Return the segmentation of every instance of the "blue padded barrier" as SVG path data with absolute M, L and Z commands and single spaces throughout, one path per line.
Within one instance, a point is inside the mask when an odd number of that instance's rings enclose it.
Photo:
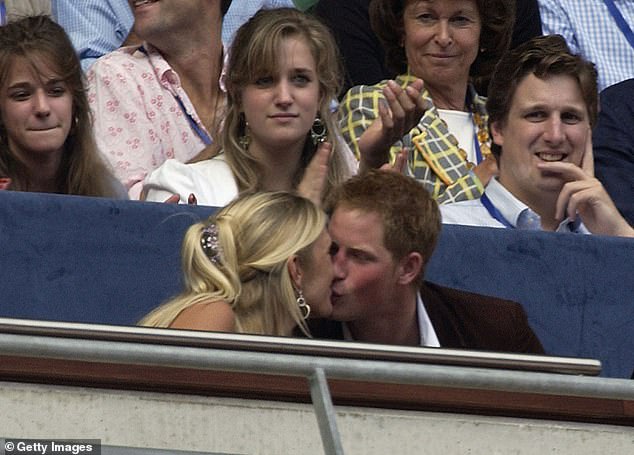
M 129 325 L 134 323 L 148 311 L 180 290 L 179 252 L 182 236 L 188 226 L 212 213 L 212 208 L 0 191 L 0 317 Z M 512 299 L 523 303 L 533 327 L 549 354 L 598 358 L 603 362 L 603 375 L 629 378 L 634 368 L 634 240 L 613 238 L 451 226 L 445 226 L 439 244 L 427 270 L 427 278 L 431 281 L 458 288 Z

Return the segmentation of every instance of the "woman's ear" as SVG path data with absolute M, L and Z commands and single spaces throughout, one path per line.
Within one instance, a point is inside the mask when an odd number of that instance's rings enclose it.
M 421 254 L 417 252 L 409 252 L 400 262 L 399 269 L 398 284 L 407 285 L 417 280 L 423 268 L 423 258 Z
M 298 255 L 291 255 L 287 261 L 287 265 L 290 277 L 296 289 L 301 289 L 302 281 L 304 275 Z

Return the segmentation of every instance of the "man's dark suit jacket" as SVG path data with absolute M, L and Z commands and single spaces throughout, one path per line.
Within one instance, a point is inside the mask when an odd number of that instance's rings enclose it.
M 634 79 L 630 79 L 606 88 L 600 95 L 600 101 L 601 107 L 592 137 L 595 163 L 595 175 L 601 181 L 623 216 L 630 224 L 634 224 Z
M 440 286 L 426 281 L 420 289 L 420 294 L 441 346 L 445 348 L 457 348 L 503 352 L 543 354 L 544 350 L 539 340 L 528 324 L 527 316 L 521 305 L 515 302 Z M 316 338 L 343 339 L 342 325 L 338 322 L 322 320 L 314 320 L 309 325 L 312 335 Z

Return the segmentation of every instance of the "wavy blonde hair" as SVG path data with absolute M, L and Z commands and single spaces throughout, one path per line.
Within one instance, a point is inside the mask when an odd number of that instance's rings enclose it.
M 184 275 L 184 290 L 181 294 L 154 310 L 140 321 L 140 325 L 160 327 L 168 327 L 181 312 L 192 305 L 222 300 L 230 303 L 236 316 L 235 332 L 275 335 L 281 336 L 288 335 L 288 327 L 294 323 L 307 333 L 307 329 L 296 301 L 295 289 L 288 269 L 288 259 L 297 254 L 302 262 L 309 260 L 313 245 L 323 231 L 326 221 L 326 215 L 309 200 L 288 192 L 260 192 L 241 196 L 204 222 L 196 223 L 187 230 L 182 246 L 182 267 Z M 205 253 L 201 245 L 202 230 L 211 224 L 216 225 L 221 253 L 219 262 L 215 265 Z
M 72 97 L 73 124 L 64 144 L 64 151 L 58 172 L 57 189 L 58 193 L 91 196 L 117 196 L 115 184 L 116 180 L 99 154 L 93 134 L 91 113 L 86 94 L 81 66 L 72 44 L 62 27 L 46 16 L 31 16 L 12 22 L 0 28 L 0 87 L 5 89 L 14 60 L 19 57 L 24 57 L 38 74 L 47 74 L 51 71 L 67 85 Z M 8 133 L 3 120 L 0 116 L 0 174 L 12 179 L 11 189 L 21 191 L 29 191 L 30 183 L 30 170 L 11 149 L 8 144 Z
M 245 133 L 245 120 L 241 113 L 242 107 L 241 97 L 243 89 L 263 75 L 275 73 L 281 59 L 279 53 L 282 42 L 289 38 L 299 37 L 307 44 L 315 61 L 320 93 L 319 115 L 328 130 L 328 140 L 334 147 L 330 158 L 324 199 L 334 187 L 351 175 L 342 155 L 342 143 L 338 128 L 336 114 L 330 111 L 331 100 L 335 100 L 341 85 L 341 66 L 335 41 L 327 27 L 317 19 L 292 8 L 280 8 L 268 10 L 261 10 L 238 30 L 230 51 L 226 80 L 227 98 L 227 112 L 222 137 L 222 147 L 226 155 L 227 162 L 235 177 L 240 191 L 258 191 L 261 187 L 261 167 L 258 159 L 240 145 L 240 139 Z M 294 176 L 294 187 L 298 185 L 308 164 L 316 151 L 316 146 L 311 142 L 308 130 L 299 168 Z

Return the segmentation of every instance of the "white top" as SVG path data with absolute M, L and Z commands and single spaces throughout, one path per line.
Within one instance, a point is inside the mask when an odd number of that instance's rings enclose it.
M 237 184 L 231 170 L 225 160 L 223 153 L 210 159 L 191 164 L 185 164 L 177 160 L 172 159 L 168 160 L 150 174 L 144 181 L 144 191 L 147 191 L 146 201 L 163 202 L 175 193 L 180 196 L 179 203 L 187 204 L 189 195 L 193 193 L 197 200 L 198 205 L 221 207 L 232 201 L 238 194 Z
M 443 224 L 455 224 L 486 227 L 505 228 L 504 224 L 491 215 L 480 199 L 475 199 L 446 204 L 440 206 Z M 518 199 L 493 177 L 485 189 L 485 194 L 493 205 L 509 224 L 516 228 L 521 212 L 532 211 L 529 207 Z M 586 234 L 590 233 L 581 221 L 573 222 L 567 218 L 558 226 L 556 232 L 572 232 Z
M 420 346 L 425 347 L 440 347 L 439 341 L 430 319 L 423 303 L 420 293 L 417 293 L 417 298 L 416 302 L 417 306 L 417 313 L 420 337 Z M 353 339 L 352 335 L 346 323 L 343 321 L 342 326 L 344 338 L 346 340 L 352 341 Z
M 467 154 L 467 161 L 473 163 L 477 163 L 476 153 L 474 141 L 475 133 L 475 126 L 472 120 L 472 113 L 454 110 L 437 109 L 440 118 L 446 122 L 448 129 L 455 137 L 463 150 L 465 150 Z

